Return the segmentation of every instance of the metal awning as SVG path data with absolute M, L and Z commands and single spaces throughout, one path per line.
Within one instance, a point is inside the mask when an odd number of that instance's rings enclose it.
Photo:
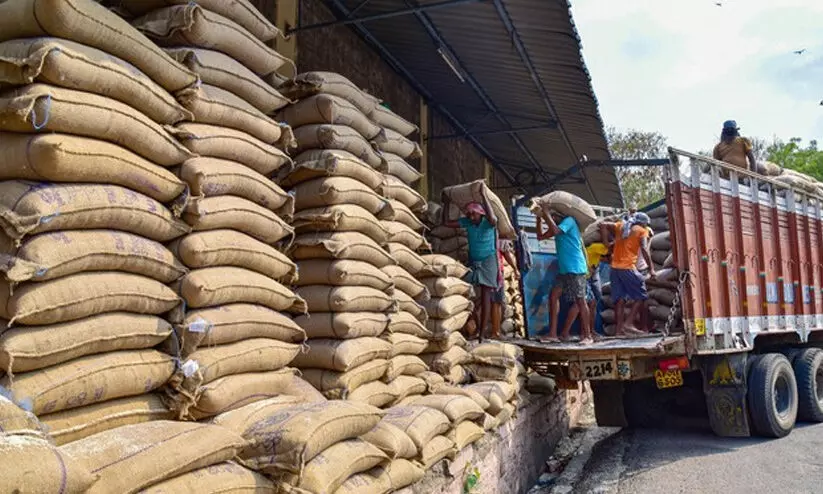
M 455 134 L 429 136 L 433 139 L 467 138 L 523 193 L 534 194 L 553 188 L 570 191 L 597 205 L 623 206 L 621 191 L 613 169 L 604 165 L 610 158 L 598 106 L 580 50 L 580 43 L 567 0 L 324 0 L 338 20 L 332 22 L 298 27 L 294 31 L 317 29 L 334 24 L 349 24 L 435 108 L 448 119 L 457 130 Z

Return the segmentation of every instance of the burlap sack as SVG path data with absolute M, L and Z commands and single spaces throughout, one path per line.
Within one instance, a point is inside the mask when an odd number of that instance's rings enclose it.
M 343 372 L 353 369 L 375 359 L 388 359 L 391 353 L 391 344 L 378 338 L 368 337 L 341 340 L 333 339 L 313 339 L 308 341 L 308 351 L 298 354 L 291 365 L 300 368 L 311 368 L 333 370 Z
M 93 474 L 80 461 L 44 439 L 33 437 L 11 435 L 0 437 L 0 491 L 9 493 L 26 492 L 57 492 L 69 494 L 84 494 L 97 480 L 97 475 Z
M 243 444 L 243 439 L 227 429 L 208 424 L 199 424 L 169 421 L 156 421 L 147 423 L 128 425 L 97 434 L 61 447 L 62 451 L 74 457 L 93 472 L 99 474 L 100 478 L 88 492 L 93 494 L 114 492 L 133 493 L 158 482 L 204 467 L 232 459 Z
M 277 492 L 273 482 L 261 474 L 243 467 L 233 462 L 226 462 L 212 465 L 195 470 L 158 483 L 141 491 L 141 494 L 165 494 L 175 492 L 207 493 L 238 492 L 271 493 Z
M 446 297 L 438 298 L 436 297 L 422 303 L 428 314 L 429 318 L 436 319 L 448 319 L 462 312 L 473 310 L 473 303 L 465 297 L 458 295 L 454 295 Z
M 4 436 L 19 435 L 39 437 L 46 438 L 47 434 L 46 430 L 34 414 L 23 409 L 4 395 L 0 395 L 0 428 L 3 432 Z
M 398 265 L 414 276 L 419 276 L 422 271 L 426 267 L 426 263 L 424 259 L 406 246 L 402 244 L 391 242 L 387 244 L 386 249 L 392 257 L 396 260 Z
M 464 236 L 457 236 L 447 239 L 438 239 L 436 238 L 432 240 L 432 250 L 437 253 L 448 253 L 468 247 L 468 239 Z
M 32 412 L 38 415 L 56 412 L 118 398 L 143 394 L 164 384 L 171 375 L 174 369 L 173 358 L 154 350 L 128 351 L 114 352 L 84 357 L 41 370 L 16 375 L 13 379 L 7 376 L 0 380 L 0 384 L 11 392 L 16 400 L 31 403 Z
M 172 57 L 199 75 L 201 81 L 205 84 L 223 89 L 235 95 L 265 114 L 270 114 L 289 104 L 290 100 L 281 94 L 275 89 L 238 61 L 218 51 L 208 50 L 189 47 L 177 47 L 166 50 Z
M 389 312 L 394 310 L 395 302 L 392 296 L 382 291 L 372 288 L 361 286 L 344 286 L 310 285 L 297 288 L 295 293 L 304 299 L 310 310 L 320 312 Z
M 467 396 L 451 394 L 435 394 L 416 398 L 411 402 L 416 406 L 423 406 L 439 410 L 447 416 L 454 426 L 466 420 L 474 420 L 482 417 L 484 413 L 483 408 L 477 403 Z
M 431 276 L 440 277 L 450 277 L 463 278 L 470 270 L 455 259 L 445 255 L 439 254 L 422 255 L 422 258 L 426 265 L 421 271 L 421 276 L 427 277 Z
M 305 151 L 296 156 L 295 161 L 297 165 L 288 173 L 282 173 L 280 182 L 283 187 L 290 187 L 309 180 L 326 177 L 341 176 L 355 179 L 376 190 L 384 180 L 383 175 L 349 152 L 341 150 L 320 150 L 316 149 Z
M 515 405 L 511 403 L 506 403 L 501 411 L 495 417 L 499 427 L 506 423 L 514 417 L 517 411 Z
M 427 385 L 426 381 L 416 376 L 406 375 L 397 375 L 394 379 L 388 382 L 389 389 L 398 396 L 393 404 L 397 404 L 411 397 L 415 397 L 421 395 L 427 391 Z
M 451 384 L 458 385 L 466 384 L 470 383 L 473 377 L 469 369 L 461 365 L 455 365 L 449 370 L 448 374 L 443 375 L 446 382 Z
M 523 357 L 523 352 L 521 348 L 515 345 L 501 342 L 488 342 L 475 347 L 471 350 L 471 355 L 474 362 L 502 367 L 508 367 L 515 366 Z
M 417 126 L 412 123 L 407 121 L 387 108 L 379 104 L 378 104 L 373 107 L 372 111 L 368 113 L 369 118 L 382 127 L 393 130 L 402 136 L 406 136 L 418 130 Z
M 446 319 L 429 319 L 426 323 L 426 328 L 432 333 L 432 339 L 439 340 L 448 339 L 453 332 L 459 331 L 465 326 L 472 314 L 471 310 L 465 310 L 467 311 L 460 312 Z
M 406 225 L 396 221 L 382 221 L 382 226 L 388 233 L 388 241 L 402 244 L 414 251 L 421 250 L 430 250 L 431 246 L 421 234 L 416 232 Z
M 393 210 L 383 198 L 362 182 L 346 177 L 329 177 L 316 179 L 298 184 L 292 191 L 295 196 L 295 210 L 300 211 L 310 208 L 315 208 L 334 205 L 352 204 L 360 206 L 375 215 L 383 219 L 390 218 L 393 214 Z
M 246 269 L 234 267 L 212 267 L 195 270 L 186 275 L 180 282 L 179 291 L 190 308 L 212 307 L 222 305 L 236 303 L 246 303 L 263 305 L 273 310 L 297 313 L 306 313 L 306 302 L 299 296 L 278 282 L 261 274 Z
M 592 207 L 583 199 L 570 193 L 563 191 L 555 191 L 538 198 L 534 198 L 528 208 L 535 214 L 541 212 L 544 214 L 549 214 L 553 211 L 562 216 L 571 216 L 576 220 L 580 229 L 585 230 L 589 225 L 598 219 Z
M 355 105 L 340 97 L 329 94 L 318 94 L 302 100 L 295 104 L 288 107 L 278 114 L 278 120 L 287 122 L 294 128 L 307 125 L 318 124 L 332 124 L 350 127 L 362 135 L 365 139 L 378 141 L 385 140 L 385 135 L 380 127 L 371 122 Z
M 382 272 L 394 282 L 395 287 L 416 300 L 425 300 L 429 298 L 429 294 L 427 288 L 421 282 L 400 266 L 387 266 L 382 268 Z
M 398 355 L 389 359 L 389 365 L 383 378 L 385 382 L 390 383 L 399 377 L 404 375 L 409 376 L 414 376 L 422 372 L 428 371 L 430 369 L 421 358 L 415 355 Z
M 4 271 L 9 282 L 36 281 L 46 281 L 86 271 L 121 271 L 140 274 L 156 279 L 164 283 L 170 283 L 185 274 L 187 270 L 163 244 L 145 238 L 120 231 L 108 230 L 68 230 L 37 235 L 25 241 L 17 251 L 9 265 L 0 266 L 0 271 Z
M 367 442 L 357 439 L 348 439 L 337 443 L 329 447 L 306 464 L 302 474 L 288 474 L 282 476 L 282 481 L 286 486 L 291 485 L 297 487 L 299 491 L 290 490 L 284 486 L 284 492 L 298 492 L 329 493 L 336 492 L 345 480 L 355 474 L 366 471 L 388 459 L 384 453 Z
M 138 275 L 118 272 L 92 272 L 77 274 L 41 283 L 25 284 L 13 290 L 13 295 L 8 283 L 0 281 L 0 318 L 8 320 L 10 326 L 16 323 L 24 325 L 43 325 L 76 320 L 91 316 L 110 312 L 125 311 L 143 314 L 161 314 L 172 310 L 180 304 L 180 298 L 169 288 L 156 280 Z
M 0 132 L 0 145 L 5 151 L 5 165 L 0 172 L 0 179 L 45 180 L 59 182 L 90 182 L 122 185 L 162 202 L 171 202 L 185 191 L 185 184 L 172 173 L 117 145 L 90 138 L 56 134 L 41 135 L 8 133 Z M 0 108 L 0 127 L 9 127 L 6 122 Z
M 189 232 L 189 228 L 182 222 L 174 218 L 171 212 L 155 200 L 119 186 L 113 185 L 78 184 L 54 184 L 16 180 L 0 182 L 0 226 L 9 237 L 19 239 L 26 235 L 61 230 L 84 229 L 116 229 L 129 232 L 158 241 L 165 242 Z
M 388 202 L 395 216 L 382 218 L 396 221 L 404 224 L 413 230 L 418 231 L 424 228 L 425 225 L 422 222 L 406 205 L 399 201 L 393 199 L 389 199 Z
M 199 384 L 204 384 L 215 381 L 221 377 L 246 373 L 276 371 L 288 365 L 300 351 L 300 345 L 289 343 L 267 338 L 253 338 L 217 346 L 201 347 L 188 356 L 188 360 L 196 362 L 198 368 L 197 373 L 190 379 Z
M 15 39 L 0 43 L 0 87 L 25 85 L 40 82 L 96 94 L 122 102 L 161 124 L 174 124 L 183 120 L 190 120 L 193 115 L 178 104 L 172 95 L 126 61 L 92 47 L 63 39 L 47 37 L 43 38 Z
M 24 0 L 13 2 L 3 2 L 0 6 L 0 42 L 12 39 L 51 36 L 67 39 L 93 47 L 123 59 L 132 64 L 169 92 L 174 92 L 193 85 L 197 76 L 173 60 L 158 47 L 124 20 L 98 3 L 88 0 Z
M 389 361 L 381 359 L 374 359 L 364 364 L 344 373 L 321 369 L 301 369 L 303 378 L 330 399 L 345 399 L 352 392 L 366 383 L 378 380 L 384 375 Z
M 455 426 L 447 435 L 448 438 L 454 442 L 457 452 L 463 449 L 467 446 L 475 442 L 484 437 L 485 433 L 484 429 L 471 421 L 463 421 Z
M 371 471 L 373 476 L 390 486 L 390 492 L 399 490 L 416 483 L 423 479 L 425 475 L 425 470 L 415 463 L 406 459 L 399 458 L 387 463 L 382 464 L 375 468 Z
M 669 307 L 673 306 L 674 301 L 676 293 L 675 291 L 657 288 L 655 289 L 649 290 L 648 294 L 650 298 L 658 302 L 659 304 L 669 306 Z
M 313 124 L 294 128 L 294 135 L 298 144 L 298 152 L 314 149 L 336 149 L 348 151 L 374 168 L 380 168 L 382 161 L 381 157 L 368 141 L 363 138 L 359 132 L 348 126 L 328 124 Z
M 288 217 L 294 212 L 293 198 L 271 180 L 243 164 L 226 160 L 206 157 L 197 157 L 189 160 L 182 164 L 179 171 L 179 175 L 189 186 L 193 195 L 207 197 L 225 195 L 239 196 L 252 201 L 284 217 Z
M 119 312 L 115 313 L 96 315 L 76 321 L 46 326 L 7 329 L 0 327 L 0 345 L 0 368 L 11 374 L 41 369 L 66 362 L 83 356 L 122 350 L 131 350 L 151 348 L 168 338 L 172 331 L 170 324 L 166 321 L 155 316 Z
M 414 314 L 403 311 L 399 311 L 390 315 L 390 321 L 388 327 L 388 331 L 395 333 L 400 333 L 407 334 L 423 338 L 428 338 L 432 336 L 431 332 L 426 329 L 426 327 Z
M 421 353 L 425 350 L 428 344 L 427 340 L 421 338 L 413 335 L 402 333 L 392 333 L 383 336 L 383 339 L 389 342 L 392 345 L 391 358 L 399 355 L 417 355 Z
M 369 237 L 357 232 L 332 233 L 304 234 L 297 237 L 292 246 L 290 252 L 291 257 L 296 260 L 319 259 L 343 259 L 363 261 L 380 268 L 397 263 L 394 258 Z
M 394 297 L 397 303 L 398 310 L 412 314 L 421 322 L 425 322 L 428 318 L 425 307 L 421 305 L 404 292 L 397 289 L 394 293 Z
M 451 427 L 451 423 L 448 417 L 442 412 L 436 409 L 425 406 L 396 406 L 387 410 L 382 422 L 396 427 L 408 435 L 420 452 L 436 435 L 445 434 Z
M 443 339 L 433 339 L 428 342 L 426 347 L 422 353 L 441 353 L 446 352 L 455 346 L 457 346 L 465 349 L 468 344 L 465 338 L 461 333 L 454 331 Z
M 341 204 L 332 206 L 304 209 L 295 214 L 292 225 L 298 234 L 324 232 L 359 232 L 368 236 L 380 245 L 385 245 L 388 240 L 388 232 L 377 218 L 363 207 L 352 204 Z
M 458 395 L 467 397 L 476 403 L 481 409 L 486 410 L 490 407 L 490 403 L 479 393 L 465 386 L 455 386 L 444 383 L 435 387 L 433 394 L 442 395 Z
M 652 249 L 657 250 L 670 251 L 672 247 L 670 232 L 663 232 L 655 235 L 651 240 L 650 244 Z
M 384 165 L 382 167 L 382 171 L 398 179 L 406 184 L 411 185 L 419 181 L 423 176 L 420 172 L 398 155 L 388 152 L 383 152 Z M 426 209 L 429 207 L 426 204 Z
M 197 122 L 228 127 L 247 133 L 264 142 L 270 144 L 277 144 L 283 135 L 283 130 L 279 124 L 239 97 L 223 89 L 204 84 L 197 88 L 185 91 L 177 95 L 178 99 L 185 108 L 192 112 Z
M 244 198 L 234 196 L 222 195 L 213 197 L 207 197 L 188 206 L 183 216 L 184 220 L 191 225 L 194 231 L 202 231 L 222 229 L 232 229 L 240 231 L 268 244 L 274 244 L 281 240 L 289 244 L 293 234 L 293 230 L 285 221 L 272 211 Z
M 352 103 L 362 112 L 366 114 L 371 114 L 375 106 L 379 104 L 379 100 L 363 91 L 348 79 L 337 73 L 316 71 L 298 74 L 295 78 L 285 82 L 278 88 L 282 93 L 292 99 L 303 99 L 318 94 L 331 94 L 342 98 Z
M 300 261 L 298 265 L 300 276 L 296 286 L 317 285 L 350 286 L 361 286 L 373 288 L 381 291 L 391 293 L 394 285 L 391 278 L 381 270 L 367 263 L 361 261 L 341 260 L 326 260 L 319 259 L 313 260 Z
M 260 76 L 272 73 L 285 64 L 292 64 L 290 60 L 284 57 L 255 37 L 237 23 L 219 14 L 195 4 L 190 3 L 155 10 L 133 21 L 133 26 L 162 46 L 192 46 L 219 51 L 237 60 Z
M 292 166 L 292 161 L 283 151 L 252 136 L 247 133 L 225 127 L 208 125 L 197 123 L 184 123 L 178 125 L 173 131 L 174 135 L 190 150 L 199 155 L 224 159 L 241 163 L 251 168 L 264 176 L 270 176 L 278 170 L 290 170 Z
M 382 195 L 387 198 L 395 200 L 403 204 L 412 211 L 418 213 L 424 213 L 427 207 L 427 202 L 420 194 L 399 179 L 389 175 L 379 189 Z
M 362 385 L 347 395 L 346 400 L 362 403 L 381 408 L 393 402 L 397 397 L 388 386 L 388 385 L 380 381 L 375 381 Z
M 445 352 L 441 353 L 432 353 L 422 354 L 421 357 L 428 365 L 431 369 L 444 375 L 449 373 L 449 370 L 454 366 L 468 363 L 472 361 L 471 355 L 462 348 L 458 346 L 453 346 Z
M 379 150 L 397 155 L 402 159 L 419 159 L 422 155 L 421 147 L 415 142 L 408 139 L 391 128 L 385 128 L 385 139 L 376 141 L 377 146 Z
M 250 403 L 243 406 L 220 414 L 210 420 L 210 423 L 222 426 L 234 431 L 238 434 L 243 435 L 250 427 L 254 427 L 283 412 L 289 412 L 297 407 L 308 404 L 299 397 L 287 395 L 281 395 L 276 397 Z
M 468 298 L 472 298 L 472 286 L 458 277 L 426 277 L 421 280 L 428 290 L 432 297 L 447 297 L 453 295 L 460 295 Z
M 505 404 L 513 399 L 516 393 L 515 387 L 507 382 L 499 381 L 488 381 L 467 385 L 466 389 L 474 391 L 481 395 L 490 404 L 485 410 L 492 415 L 497 415 L 503 408 Z
M 514 239 L 516 235 L 509 216 L 509 208 L 505 206 L 496 194 L 489 189 L 484 180 L 481 179 L 473 182 L 444 188 L 442 194 L 450 198 L 452 204 L 463 210 L 469 203 L 474 202 L 483 203 L 483 193 L 485 193 L 496 216 L 498 221 L 497 228 L 501 238 Z
M 466 368 L 476 382 L 496 381 L 500 381 L 512 384 L 516 383 L 518 377 L 520 372 L 518 367 L 500 367 L 482 364 L 467 364 Z
M 303 315 L 295 318 L 295 322 L 305 331 L 308 338 L 335 338 L 346 339 L 370 336 L 379 336 L 385 331 L 389 323 L 389 315 L 384 313 L 356 312 L 334 313 L 313 312 L 309 315 Z
M 336 490 L 334 494 L 384 494 L 391 491 L 391 487 L 386 477 L 380 478 L 375 475 L 377 466 L 365 472 L 354 474 L 344 481 Z
M 419 374 L 415 376 L 425 381 L 427 385 L 427 389 L 428 393 L 435 393 L 437 389 L 441 386 L 445 384 L 445 378 L 441 375 L 433 371 L 428 371 Z
M 418 454 L 417 447 L 408 435 L 397 427 L 383 420 L 381 420 L 372 430 L 360 437 L 361 439 L 370 443 L 385 453 L 392 459 L 401 458 L 408 459 L 414 458 Z M 379 385 L 386 386 L 383 383 L 377 382 Z
M 544 394 L 552 396 L 557 392 L 557 383 L 553 378 L 535 373 L 529 373 L 527 380 L 526 389 L 531 393 Z
M 790 187 L 812 194 L 818 194 L 818 187 L 814 179 L 806 175 L 794 171 L 790 169 L 785 169 L 781 175 L 773 178 L 776 181 L 782 183 Z
M 671 251 L 653 250 L 651 252 L 651 257 L 656 266 L 662 266 L 671 253 Z
M 783 169 L 778 165 L 772 162 L 766 161 L 759 161 L 757 164 L 757 170 L 760 174 L 772 177 L 776 177 L 781 175 L 783 173 Z
M 235 230 L 220 229 L 193 233 L 173 242 L 168 248 L 187 266 L 194 269 L 216 266 L 231 266 L 240 267 L 254 271 L 286 284 L 292 284 L 297 278 L 297 266 L 285 255 L 271 246 Z
M 48 427 L 49 433 L 57 445 L 62 445 L 88 437 L 95 434 L 130 424 L 137 424 L 160 420 L 172 420 L 172 413 L 163 403 L 158 395 L 146 394 L 146 395 L 117 399 L 64 411 L 41 416 L 41 421 Z

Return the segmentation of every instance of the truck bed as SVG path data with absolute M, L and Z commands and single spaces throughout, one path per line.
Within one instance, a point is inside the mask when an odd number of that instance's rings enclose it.
M 553 343 L 521 339 L 512 340 L 511 343 L 520 346 L 525 352 L 537 357 L 549 358 L 553 360 L 560 360 L 586 358 L 594 358 L 606 356 L 616 356 L 620 358 L 661 356 L 672 355 L 682 355 L 686 353 L 685 344 L 685 336 L 681 335 L 668 336 L 656 335 L 651 335 L 646 337 L 626 338 L 609 338 L 584 346 L 576 342 L 567 342 Z

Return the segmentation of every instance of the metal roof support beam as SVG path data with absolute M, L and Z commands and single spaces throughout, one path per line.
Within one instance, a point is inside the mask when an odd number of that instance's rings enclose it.
M 432 10 L 472 3 L 484 2 L 489 0 L 444 0 L 437 2 L 424 5 L 387 12 L 356 18 L 351 18 L 354 12 L 363 7 L 368 0 L 364 0 L 360 5 L 356 6 L 354 10 L 348 13 L 345 18 L 332 21 L 318 23 L 305 26 L 298 26 L 287 31 L 287 35 L 298 32 L 323 28 L 338 25 L 344 25 L 385 19 L 412 14 L 417 14 L 424 11 Z
M 507 134 L 516 134 L 521 132 L 525 132 L 543 130 L 550 130 L 558 128 L 556 123 L 551 123 L 549 124 L 515 128 L 495 130 L 485 131 L 468 131 L 464 134 L 453 134 L 430 136 L 428 140 L 452 139 L 465 137 L 469 135 L 476 136 L 481 136 Z

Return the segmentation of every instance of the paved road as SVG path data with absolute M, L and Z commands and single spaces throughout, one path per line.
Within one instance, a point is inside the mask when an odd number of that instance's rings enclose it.
M 823 493 L 823 425 L 801 425 L 787 437 L 779 440 L 719 438 L 704 430 L 623 430 L 597 446 L 586 466 L 582 481 L 574 487 L 576 493 L 664 494 L 687 493 L 757 494 L 762 493 L 803 493 L 816 494 Z

